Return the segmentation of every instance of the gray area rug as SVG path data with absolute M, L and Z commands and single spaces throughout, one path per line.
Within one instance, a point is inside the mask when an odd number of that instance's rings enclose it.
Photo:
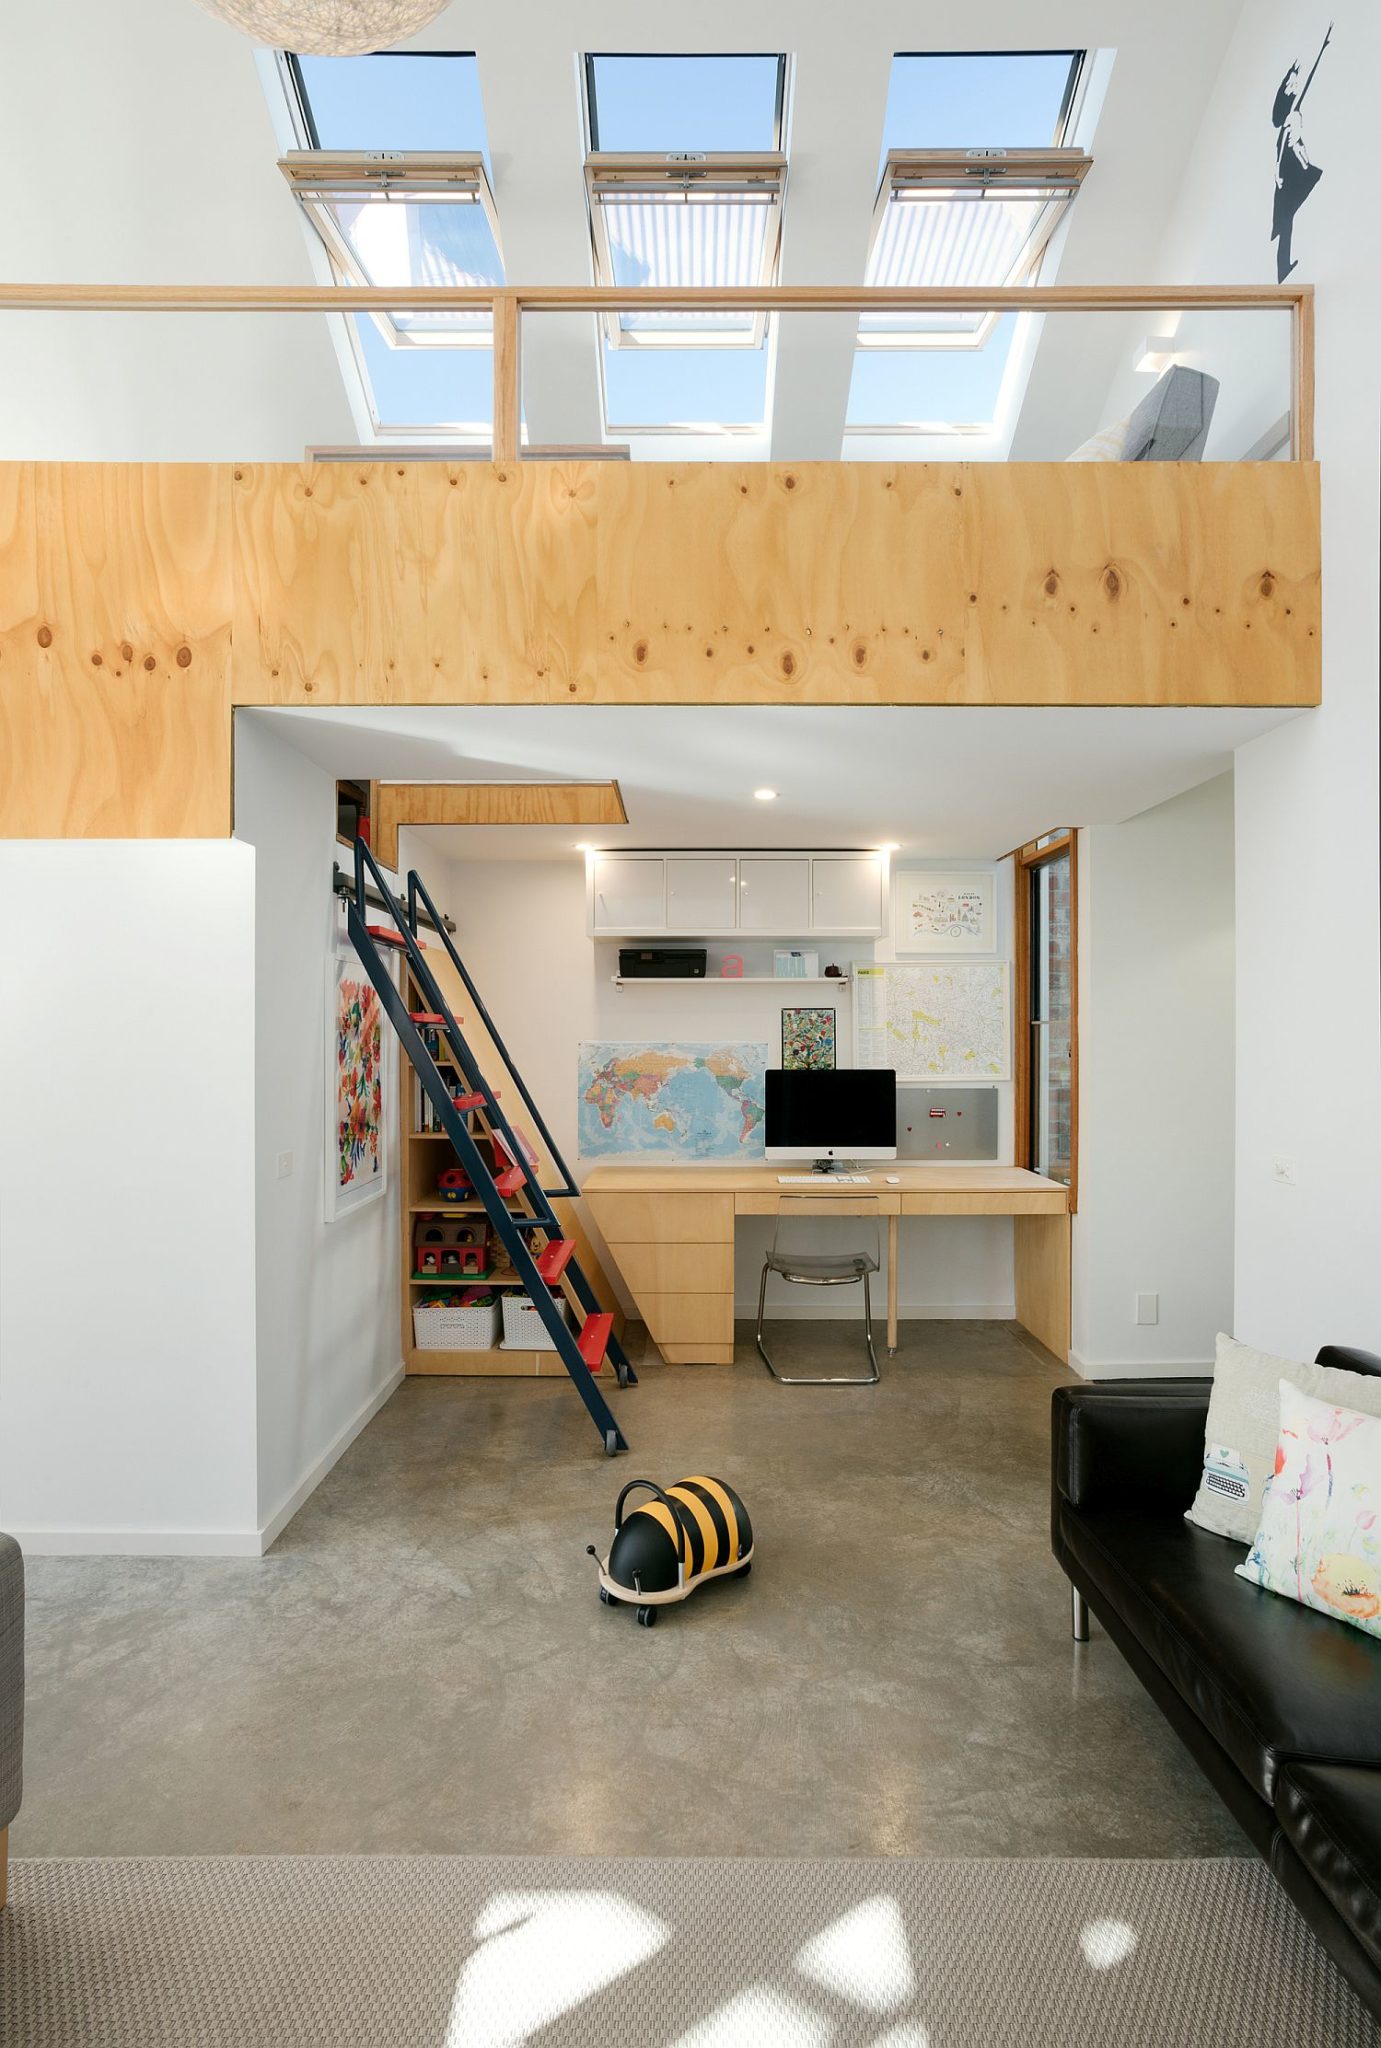
M 872 2048 L 1081 2048 L 1376 2048 L 1381 2035 L 1259 1862 L 639 1860 L 363 1856 L 16 1861 L 8 1912 L 0 1916 L 0 2041 L 15 2048 L 373 2048 Z

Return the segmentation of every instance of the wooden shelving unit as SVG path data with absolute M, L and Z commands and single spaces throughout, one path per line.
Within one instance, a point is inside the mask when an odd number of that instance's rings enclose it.
M 417 1376 L 531 1377 L 565 1377 L 565 1367 L 554 1349 L 421 1349 L 415 1342 L 412 1309 L 427 1289 L 455 1291 L 468 1286 L 513 1290 L 523 1284 L 506 1264 L 483 1280 L 449 1276 L 416 1276 L 414 1250 L 416 1221 L 421 1215 L 484 1214 L 484 1204 L 478 1200 L 456 1203 L 442 1201 L 437 1190 L 438 1175 L 450 1164 L 457 1163 L 447 1134 L 418 1130 L 421 1086 L 409 1062 L 401 1056 L 398 1062 L 400 1105 L 399 1120 L 402 1348 L 406 1373 Z M 410 1010 L 426 1007 L 405 960 L 401 963 L 405 995 Z M 483 1145 L 492 1142 L 483 1110 L 469 1111 L 470 1128 Z M 463 994 L 458 987 L 446 996 L 466 1033 Z M 515 1214 L 532 1214 L 521 1190 L 508 1203 Z M 429 958 L 432 971 L 442 980 L 445 962 Z M 579 1255 L 588 1275 L 592 1272 L 582 1241 Z M 603 1296 L 602 1276 L 596 1266 L 591 1277 Z M 584 1311 L 572 1306 L 577 1328 Z M 613 1379 L 607 1367 L 598 1377 Z

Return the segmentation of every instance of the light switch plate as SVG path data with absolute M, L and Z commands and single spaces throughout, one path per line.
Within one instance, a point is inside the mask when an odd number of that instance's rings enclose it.
M 1134 1303 L 1135 1320 L 1138 1325 L 1154 1325 L 1158 1323 L 1158 1294 L 1154 1292 L 1145 1292 L 1136 1294 Z
M 289 1177 L 293 1171 L 294 1160 L 292 1151 L 282 1151 L 277 1154 L 276 1161 L 276 1177 L 280 1179 Z

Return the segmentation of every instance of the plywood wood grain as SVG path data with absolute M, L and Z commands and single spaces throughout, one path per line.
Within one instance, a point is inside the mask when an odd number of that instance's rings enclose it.
M 543 825 L 575 826 L 625 824 L 628 819 L 617 782 L 557 783 L 400 783 L 376 782 L 373 847 L 380 864 L 393 869 L 397 863 L 400 825 Z
M 718 1294 L 733 1292 L 733 1246 L 728 1241 L 698 1244 L 620 1242 L 609 1249 L 630 1291 L 638 1296 L 647 1293 Z
M 613 1191 L 593 1184 L 593 1176 L 586 1176 L 583 1186 L 584 1199 L 595 1223 L 611 1252 L 617 1259 L 616 1247 L 626 1243 L 668 1243 L 701 1244 L 732 1243 L 734 1208 L 733 1195 L 677 1189 L 668 1199 L 650 1199 L 646 1193 Z
M 361 463 L 292 466 L 240 465 L 231 474 L 235 562 L 235 700 L 238 704 L 567 702 L 593 692 L 595 479 L 606 464 Z
M 226 836 L 231 826 L 231 744 L 229 698 L 231 554 L 227 471 L 209 465 L 0 465 L 0 835 L 14 837 L 121 837 Z
M 1071 1341 L 1071 1237 L 1069 1217 L 1024 1215 L 1014 1221 L 1014 1267 L 1016 1319 L 1065 1364 Z
M 654 1341 L 660 1345 L 665 1341 L 682 1345 L 733 1344 L 734 1304 L 732 1294 L 638 1294 L 636 1298 L 636 1307 Z
M 0 468 L 0 833 L 70 836 L 221 835 L 230 829 L 229 705 L 636 702 L 1311 705 L 1320 694 L 1318 472 L 1312 464 L 806 465 L 384 462 L 301 465 L 10 465 Z

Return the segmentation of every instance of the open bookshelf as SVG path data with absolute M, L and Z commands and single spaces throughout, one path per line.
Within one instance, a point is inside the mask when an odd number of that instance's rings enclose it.
M 418 1302 L 471 1287 L 503 1291 L 523 1288 L 496 1239 L 490 1241 L 491 1256 L 496 1262 L 482 1275 L 422 1275 L 416 1269 L 421 1219 L 484 1216 L 484 1204 L 477 1198 L 453 1202 L 441 1199 L 437 1178 L 447 1167 L 459 1164 L 447 1133 L 422 1127 L 432 1108 L 408 1059 L 399 1056 L 399 1119 L 402 1351 L 408 1375 L 435 1376 L 524 1377 L 565 1376 L 565 1367 L 555 1350 L 543 1348 L 436 1349 L 417 1345 L 412 1310 Z M 577 1237 L 577 1257 L 603 1300 L 608 1289 L 566 1202 L 556 1204 L 562 1232 Z M 463 1014 L 464 993 L 443 970 L 448 964 L 429 955 L 429 966 L 446 989 L 446 998 L 478 1058 L 488 1060 L 489 1048 L 477 1046 Z M 470 1130 L 492 1159 L 493 1140 L 483 1107 L 466 1111 Z M 400 963 L 405 999 L 411 1012 L 428 1007 L 405 958 Z M 516 1216 L 535 1213 L 524 1188 L 509 1198 L 509 1207 Z M 585 1313 L 563 1280 L 576 1329 Z M 492 1081 L 497 1066 L 486 1066 L 486 1077 Z M 539 1232 L 532 1241 L 539 1248 L 543 1240 Z M 607 1366 L 598 1377 L 613 1377 Z M 539 1159 L 539 1173 L 548 1163 Z

